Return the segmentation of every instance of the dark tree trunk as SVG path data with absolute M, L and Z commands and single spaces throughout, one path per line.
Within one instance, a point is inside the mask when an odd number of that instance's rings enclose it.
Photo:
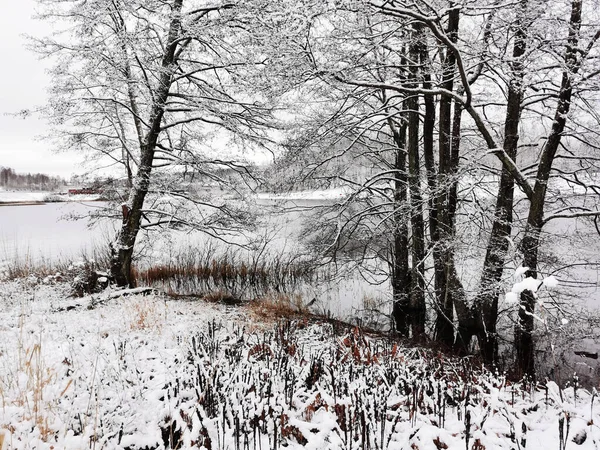
M 541 153 L 524 237 L 521 243 L 521 248 L 524 257 L 523 266 L 529 268 L 525 275 L 533 278 L 537 278 L 538 258 L 541 231 L 544 221 L 544 209 L 547 186 L 555 156 L 561 141 L 570 108 L 573 90 L 572 78 L 579 70 L 581 63 L 578 47 L 582 13 L 582 0 L 573 0 L 569 26 L 569 34 L 564 58 L 565 66 L 562 76 L 561 85 L 558 95 L 558 102 L 551 130 Z M 535 304 L 535 296 L 533 291 L 526 290 L 521 293 L 517 327 L 515 335 L 518 369 L 521 375 L 535 376 L 535 348 L 533 339 Z
M 498 353 L 497 319 L 498 314 L 499 284 L 503 274 L 512 226 L 513 218 L 513 205 L 515 181 L 507 168 L 503 166 L 498 191 L 492 228 L 487 247 L 480 284 L 476 298 L 474 302 L 472 314 L 482 358 L 486 364 L 491 365 L 497 363 Z M 528 4 L 528 0 L 521 0 L 516 22 L 512 57 L 511 78 L 508 88 L 507 105 L 505 120 L 503 149 L 512 160 L 516 162 L 519 126 L 522 111 L 524 66 L 522 59 L 526 49 L 526 27 L 524 23 Z
M 111 274 L 117 286 L 135 286 L 135 280 L 132 274 L 132 264 L 135 242 L 140 229 L 144 201 L 148 192 L 154 159 L 154 154 L 161 129 L 161 124 L 172 81 L 172 67 L 176 57 L 176 51 L 181 25 L 181 14 L 183 0 L 173 0 L 172 14 L 166 46 L 162 61 L 159 84 L 156 90 L 148 124 L 149 128 L 140 143 L 140 163 L 133 185 L 130 190 L 128 200 L 123 209 L 123 221 L 113 253 L 111 265 Z
M 448 347 L 452 347 L 454 340 L 454 310 L 453 293 L 449 281 L 449 276 L 454 272 L 453 261 L 453 251 L 451 243 L 453 232 L 452 215 L 450 209 L 450 190 L 454 178 L 452 160 L 452 99 L 448 96 L 441 96 L 439 103 L 439 171 L 437 185 L 437 219 L 439 239 L 434 245 L 433 257 L 437 262 L 434 267 L 435 275 L 439 289 L 436 293 L 437 297 L 436 339 Z M 442 87 L 449 92 L 453 90 L 456 61 L 454 53 L 447 49 L 443 62 L 443 78 Z M 457 42 L 459 22 L 459 9 L 454 8 L 449 13 L 447 34 L 453 43 Z
M 425 333 L 425 321 L 426 317 L 424 264 L 425 256 L 425 237 L 423 211 L 423 199 L 421 191 L 420 178 L 419 133 L 419 97 L 414 95 L 406 99 L 406 104 L 408 112 L 408 140 L 407 144 L 408 158 L 411 223 L 412 254 L 411 289 L 411 299 L 410 303 L 411 309 L 411 326 L 413 338 L 421 338 Z M 411 85 L 417 88 L 418 80 L 418 68 L 416 64 L 419 57 L 419 50 L 416 43 L 419 35 L 415 31 L 412 45 L 410 49 L 411 61 L 416 62 L 411 65 Z
M 446 281 L 454 287 L 452 291 L 454 307 L 456 311 L 456 315 L 457 327 L 453 345 L 454 350 L 457 354 L 462 355 L 468 354 L 471 340 L 475 332 L 471 318 L 471 312 L 465 296 L 452 259 L 452 264 L 451 271 L 453 278 Z M 460 157 L 461 129 L 463 107 L 459 104 L 454 102 L 454 112 L 452 126 L 451 159 L 451 167 L 452 179 L 450 182 L 448 198 L 448 206 L 449 222 L 451 225 L 452 235 L 454 236 L 456 231 L 455 226 L 455 218 L 458 206 L 458 173 Z M 459 292 L 464 294 L 459 295 Z
M 408 184 L 406 167 L 407 160 L 406 147 L 406 122 L 398 128 L 390 118 L 388 122 L 393 134 L 396 150 L 394 165 L 394 224 L 392 248 L 392 279 L 393 309 L 392 313 L 396 330 L 400 335 L 408 337 L 410 329 L 410 281 L 408 223 L 405 211 L 405 207 L 407 203 Z

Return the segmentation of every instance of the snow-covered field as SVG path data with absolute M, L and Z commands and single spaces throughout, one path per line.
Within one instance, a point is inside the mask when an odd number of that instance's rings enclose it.
M 45 197 L 50 194 L 46 192 L 32 192 L 10 191 L 0 191 L 0 203 L 32 202 L 43 202 Z
M 566 448 L 597 449 L 600 445 L 600 409 L 594 405 L 595 395 L 581 389 L 560 389 L 551 381 L 525 390 L 499 376 L 471 369 L 467 362 L 448 359 L 431 351 L 413 349 L 337 326 L 298 319 L 277 324 L 258 321 L 252 309 L 227 307 L 195 300 L 174 300 L 158 294 L 108 298 L 106 294 L 78 299 L 69 298 L 67 284 L 33 279 L 0 283 L 0 434 L 4 449 L 161 449 L 165 448 L 248 449 L 300 448 L 319 449 L 546 449 L 559 448 L 559 424 L 562 419 Z

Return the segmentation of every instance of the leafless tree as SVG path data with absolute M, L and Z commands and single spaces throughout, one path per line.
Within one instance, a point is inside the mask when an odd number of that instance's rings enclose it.
M 205 192 L 192 192 L 189 181 L 196 181 L 196 186 L 207 186 L 215 182 L 227 187 L 240 197 L 245 182 L 233 181 L 222 174 L 232 173 L 247 177 L 249 172 L 244 161 L 244 149 L 259 145 L 270 113 L 264 97 L 250 88 L 249 72 L 264 63 L 260 53 L 253 50 L 252 30 L 238 4 L 228 1 L 209 3 L 194 0 L 150 1 L 93 0 L 85 2 L 54 0 L 39 0 L 41 19 L 56 22 L 58 31 L 53 36 L 37 41 L 36 49 L 54 60 L 52 94 L 48 111 L 56 126 L 56 134 L 62 144 L 93 154 L 101 163 L 121 166 L 130 186 L 122 207 L 122 227 L 115 241 L 112 275 L 119 286 L 132 285 L 131 267 L 134 248 L 140 229 L 152 226 L 184 226 L 218 235 L 230 229 L 233 224 L 248 225 L 250 216 L 243 208 L 238 210 L 223 202 L 210 200 Z

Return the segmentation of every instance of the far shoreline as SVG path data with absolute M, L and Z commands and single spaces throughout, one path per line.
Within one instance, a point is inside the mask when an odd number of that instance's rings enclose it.
M 6 201 L 4 202 L 0 201 L 0 207 L 5 206 L 38 206 L 50 204 L 63 203 L 79 203 L 104 202 L 108 200 L 101 199 L 87 200 L 82 199 L 80 200 L 76 200 L 54 201 L 34 201 L 36 200 L 28 201 Z
M 48 202 L 36 201 L 16 201 L 12 202 L 8 201 L 10 202 L 0 202 L 0 207 L 3 206 L 28 206 L 43 205 L 47 203 Z

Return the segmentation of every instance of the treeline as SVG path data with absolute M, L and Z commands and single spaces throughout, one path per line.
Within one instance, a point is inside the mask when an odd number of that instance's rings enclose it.
M 590 32 L 599 21 L 590 5 L 578 0 L 551 5 L 532 0 L 503 5 L 497 3 L 378 1 L 367 0 L 317 4 L 297 1 L 306 15 L 285 26 L 273 19 L 273 40 L 290 46 L 269 80 L 300 97 L 304 106 L 287 137 L 284 154 L 276 161 L 278 181 L 291 185 L 344 183 L 350 196 L 320 213 L 319 223 L 310 223 L 303 234 L 316 252 L 360 268 L 369 276 L 386 276 L 392 286 L 394 330 L 405 337 L 430 341 L 463 355 L 475 351 L 488 366 L 498 365 L 501 353 L 512 346 L 516 375 L 535 375 L 536 344 L 549 329 L 559 330 L 567 320 L 563 308 L 552 309 L 543 301 L 556 295 L 548 292 L 565 273 L 564 253 L 559 266 L 549 255 L 559 240 L 560 221 L 570 220 L 583 228 L 597 226 L 600 214 L 596 177 L 597 132 L 598 119 L 590 95 L 600 88 L 592 62 L 600 56 L 597 44 L 600 34 Z M 597 264 L 591 259 L 573 262 L 580 266 Z M 499 327 L 502 312 L 506 325 Z
M 31 190 L 46 191 L 55 190 L 67 184 L 67 181 L 57 176 L 50 176 L 46 174 L 38 173 L 32 173 L 22 174 L 16 173 L 14 169 L 7 167 L 0 167 L 0 187 L 4 189 L 27 190 Z

